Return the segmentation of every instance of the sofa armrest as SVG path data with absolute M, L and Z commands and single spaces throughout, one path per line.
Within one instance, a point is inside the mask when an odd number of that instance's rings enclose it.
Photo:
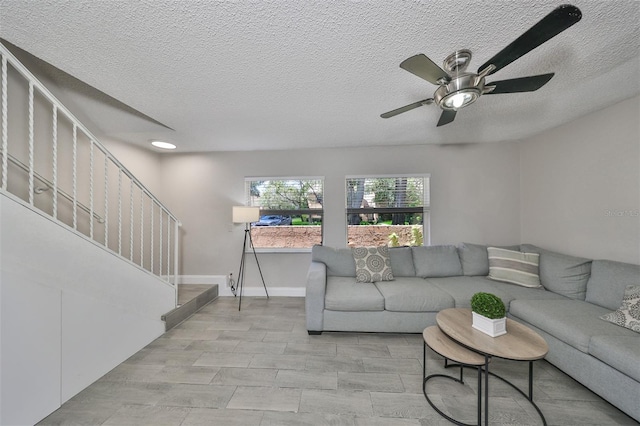
M 326 282 L 326 264 L 312 261 L 308 270 L 306 287 L 305 304 L 307 329 L 309 332 L 314 331 L 323 331 L 323 313 L 325 304 Z

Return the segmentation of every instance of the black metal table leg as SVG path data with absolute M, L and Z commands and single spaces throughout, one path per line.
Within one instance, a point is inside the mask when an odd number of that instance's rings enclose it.
M 485 362 L 484 366 L 485 374 L 485 425 L 489 424 L 488 420 L 489 416 L 488 417 L 489 409 L 489 356 L 485 354 Z
M 494 373 L 489 372 L 490 375 L 502 381 L 510 386 L 518 392 L 525 398 L 526 398 L 537 412 L 541 420 L 542 420 L 543 426 L 547 426 L 546 420 L 541 410 L 533 400 L 533 361 L 529 361 L 529 377 L 528 394 L 517 386 L 512 383 L 506 379 Z
M 423 380 L 426 375 L 426 346 L 427 348 L 426 342 L 423 342 L 423 376 L 422 374 Z
M 478 392 L 477 390 L 478 395 L 477 404 L 477 421 L 479 426 L 481 425 L 482 411 L 482 375 L 480 369 L 480 367 L 476 367 L 478 368 L 478 381 L 477 386 Z
M 530 401 L 533 401 L 533 361 L 529 361 L 529 395 L 528 397 Z
M 455 377 L 443 374 L 432 374 L 428 376 L 426 374 L 426 357 L 427 345 L 425 341 L 423 344 L 423 393 L 427 401 L 436 412 L 453 423 L 460 426 L 482 426 L 482 365 L 469 365 L 458 363 L 449 364 L 448 359 L 444 356 L 444 367 L 447 368 L 459 366 L 460 370 L 460 380 Z M 463 371 L 465 367 L 470 368 L 472 367 L 476 369 L 478 378 L 477 381 L 478 388 L 477 409 L 477 424 L 470 424 L 461 422 L 447 415 L 434 404 L 429 397 L 426 390 L 427 381 L 436 377 L 446 378 L 464 385 L 463 376 Z

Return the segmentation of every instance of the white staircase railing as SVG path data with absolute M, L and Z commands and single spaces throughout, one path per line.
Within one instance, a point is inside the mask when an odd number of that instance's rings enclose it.
M 0 43 L 1 72 L 0 141 L 0 191 L 22 201 L 26 206 L 47 214 L 70 229 L 137 266 L 157 276 L 177 289 L 178 271 L 178 239 L 180 222 L 138 179 L 133 176 L 59 100 Z

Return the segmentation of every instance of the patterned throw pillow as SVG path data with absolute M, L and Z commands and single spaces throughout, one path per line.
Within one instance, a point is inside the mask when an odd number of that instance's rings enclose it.
M 622 303 L 622 305 L 614 312 L 603 315 L 600 318 L 626 328 L 628 328 L 636 332 L 640 332 L 640 286 L 629 285 L 626 288 Z
M 356 267 L 356 282 L 390 281 L 394 280 L 389 253 L 388 246 L 381 246 L 379 247 L 360 247 L 352 248 L 352 251 Z
M 488 247 L 489 271 L 488 278 L 498 281 L 508 282 L 526 287 L 536 288 L 541 287 L 539 276 L 539 254 L 535 253 L 526 253 L 493 247 Z

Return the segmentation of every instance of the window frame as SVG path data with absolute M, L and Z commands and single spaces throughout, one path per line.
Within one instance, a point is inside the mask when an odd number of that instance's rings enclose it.
M 345 192 L 344 196 L 345 208 L 344 218 L 345 228 L 344 242 L 348 247 L 349 241 L 349 226 L 348 219 L 350 214 L 371 214 L 416 213 L 422 214 L 423 240 L 423 246 L 431 246 L 431 232 L 430 219 L 431 205 L 430 201 L 431 173 L 411 173 L 409 174 L 377 174 L 355 175 L 346 175 L 344 181 L 344 188 Z M 423 179 L 423 193 L 422 195 L 423 207 L 403 207 L 399 208 L 393 207 L 386 207 L 378 208 L 374 207 L 358 208 L 353 208 L 348 206 L 348 197 L 347 182 L 351 179 L 395 179 L 398 178 L 419 178 Z M 376 226 L 374 225 L 361 225 L 364 226 Z
M 297 216 L 302 214 L 311 215 L 319 215 L 321 218 L 320 227 L 320 240 L 319 244 L 323 244 L 324 238 L 324 204 L 325 176 L 247 176 L 244 178 L 245 206 L 260 207 L 260 217 L 268 215 L 282 215 Z M 320 181 L 322 186 L 323 203 L 319 203 L 323 208 L 289 209 L 264 209 L 260 206 L 256 206 L 252 203 L 253 199 L 250 189 L 250 183 L 255 181 Z M 256 252 L 269 253 L 300 253 L 311 252 L 312 246 L 307 247 L 254 247 Z M 296 211 L 296 215 L 291 213 Z

